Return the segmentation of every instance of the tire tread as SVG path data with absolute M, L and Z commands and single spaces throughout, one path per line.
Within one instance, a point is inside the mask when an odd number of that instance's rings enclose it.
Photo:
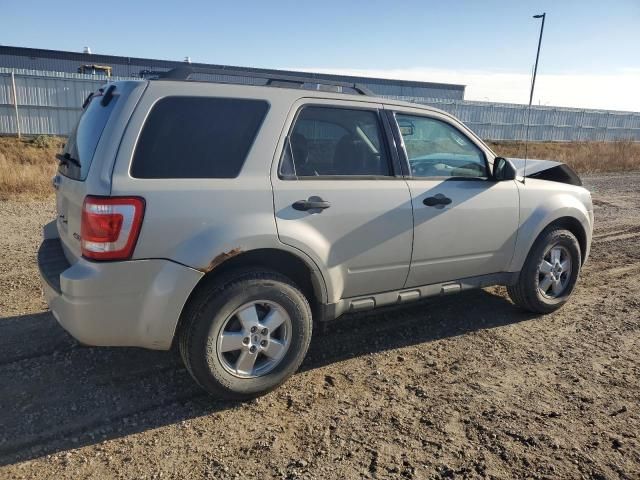
M 289 278 L 277 272 L 266 269 L 245 268 L 245 269 L 231 271 L 202 285 L 190 300 L 183 311 L 178 334 L 178 347 L 181 357 L 186 369 L 199 386 L 213 395 L 234 400 L 243 400 L 257 396 L 250 394 L 234 393 L 229 390 L 227 385 L 222 385 L 218 387 L 214 384 L 204 385 L 200 380 L 199 375 L 194 366 L 192 355 L 192 346 L 195 340 L 196 326 L 203 320 L 202 315 L 213 302 L 227 291 L 246 281 L 273 281 L 285 284 L 297 291 L 303 301 L 303 307 L 311 319 L 311 309 L 307 298 Z M 308 349 L 310 337 L 303 348 Z M 265 393 L 277 387 L 277 385 L 264 392 Z M 296 365 L 295 370 L 300 366 Z
M 544 303 L 538 298 L 537 289 L 532 286 L 529 279 L 537 272 L 537 260 L 542 251 L 553 238 L 560 239 L 565 239 L 573 243 L 577 246 L 577 262 L 574 258 L 575 268 L 579 271 L 581 262 L 579 245 L 575 236 L 569 231 L 563 228 L 551 226 L 541 233 L 532 246 L 516 283 L 507 287 L 507 292 L 513 303 L 528 311 L 538 313 L 549 313 L 561 307 L 567 300 L 571 292 L 567 296 L 564 301 L 553 304 Z

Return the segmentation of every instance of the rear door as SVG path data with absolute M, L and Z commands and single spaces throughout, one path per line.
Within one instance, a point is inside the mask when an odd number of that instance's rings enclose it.
M 515 181 L 496 182 L 491 177 L 488 159 L 489 151 L 462 125 L 447 116 L 422 110 L 398 108 L 389 118 L 395 129 L 401 155 L 405 157 L 414 213 L 414 237 L 411 267 L 406 287 L 424 285 L 505 271 L 513 255 L 519 220 L 519 196 Z
M 380 105 L 374 103 L 314 100 L 297 102 L 290 114 L 278 151 L 280 156 L 278 168 L 272 172 L 276 221 L 280 240 L 305 252 L 328 271 L 333 293 L 332 302 L 345 298 L 403 288 L 410 264 L 413 222 L 409 189 L 399 170 L 396 153 L 389 149 L 390 129 L 385 127 Z

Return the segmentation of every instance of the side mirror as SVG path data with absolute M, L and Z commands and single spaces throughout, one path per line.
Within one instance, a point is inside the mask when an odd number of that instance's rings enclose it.
M 402 136 L 412 136 L 414 133 L 415 128 L 414 124 L 410 121 L 405 120 L 402 120 L 398 121 L 399 130 L 400 130 Z
M 497 157 L 494 159 L 493 170 L 493 176 L 494 180 L 499 181 L 513 180 L 516 179 L 517 171 L 515 167 L 511 161 L 505 158 L 501 157 Z

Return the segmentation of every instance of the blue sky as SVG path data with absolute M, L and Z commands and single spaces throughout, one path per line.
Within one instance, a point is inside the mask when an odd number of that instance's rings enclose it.
M 640 110 L 640 0 L 580 1 L 567 0 L 543 1 L 389 1 L 365 0 L 265 1 L 126 2 L 90 3 L 75 1 L 33 1 L 7 2 L 2 8 L 0 44 L 79 51 L 87 44 L 96 53 L 175 59 L 188 55 L 195 61 L 225 64 L 369 74 L 388 77 L 466 83 L 468 98 L 497 101 L 527 101 L 529 76 L 534 59 L 539 23 L 530 16 L 535 13 L 547 11 L 536 103 Z

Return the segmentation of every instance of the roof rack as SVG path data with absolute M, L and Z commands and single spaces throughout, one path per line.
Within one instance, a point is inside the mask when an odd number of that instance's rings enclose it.
M 357 83 L 343 82 L 313 77 L 299 76 L 283 74 L 277 74 L 236 69 L 216 68 L 190 67 L 185 66 L 171 69 L 158 75 L 159 79 L 168 80 L 188 81 L 191 76 L 195 74 L 202 74 L 232 76 L 248 78 L 258 78 L 267 80 L 265 85 L 269 86 L 289 88 L 304 88 L 305 84 L 310 85 L 348 88 L 354 91 L 358 94 L 371 96 L 375 95 L 369 89 Z M 234 83 L 232 82 L 214 82 L 212 83 Z

